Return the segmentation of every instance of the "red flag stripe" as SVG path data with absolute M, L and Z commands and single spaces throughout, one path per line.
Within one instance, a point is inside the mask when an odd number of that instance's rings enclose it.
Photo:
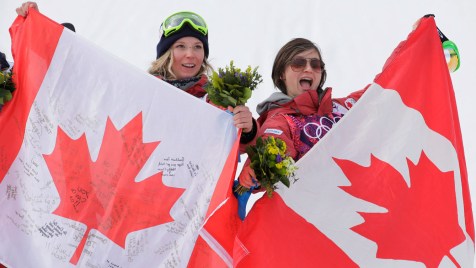
M 375 78 L 375 82 L 383 87 L 397 90 L 406 105 L 420 111 L 428 126 L 448 139 L 454 146 L 458 154 L 463 192 L 466 231 L 474 242 L 474 224 L 467 175 L 467 171 L 461 132 L 454 92 L 441 43 L 434 18 L 429 17 L 421 19 L 419 27 L 410 34 L 407 40 L 402 42 L 387 61 L 382 72 Z M 426 79 L 424 85 L 420 85 L 423 90 L 416 90 L 415 81 L 421 81 L 420 76 L 431 77 L 436 75 L 439 79 Z M 424 47 L 416 45 L 417 36 L 421 40 L 425 40 L 430 45 Z M 414 56 L 402 57 L 400 55 L 418 55 L 418 57 Z M 437 110 L 439 115 L 434 115 Z
M 236 199 L 232 193 L 232 189 L 233 179 L 236 173 L 239 143 L 241 131 L 239 131 L 238 136 L 230 152 L 219 179 L 207 212 L 207 218 L 202 230 L 201 234 L 207 233 L 206 237 L 199 237 L 193 251 L 189 262 L 188 267 L 199 267 L 204 263 L 208 263 L 212 267 L 227 267 L 231 260 L 233 253 L 233 243 L 238 229 L 241 222 L 238 217 L 238 207 Z M 219 247 L 221 254 L 217 254 L 215 247 Z M 221 261 L 210 261 L 216 258 L 221 258 Z
M 10 32 L 12 39 L 12 53 L 15 59 L 13 72 L 16 89 L 14 93 L 14 98 L 3 107 L 0 118 L 0 151 L 5 160 L 2 166 L 0 164 L 0 182 L 1 182 L 17 155 L 22 144 L 28 115 L 25 111 L 29 111 L 42 83 L 51 61 L 56 48 L 56 45 L 62 33 L 63 27 L 50 19 L 44 20 L 40 20 L 45 23 L 33 23 L 35 17 L 40 16 L 44 16 L 35 10 L 30 9 L 28 17 L 25 19 L 19 15 L 10 28 Z M 38 40 L 51 40 L 50 46 L 46 46 Z M 27 70 L 17 75 L 14 71 L 18 69 Z M 34 59 L 36 63 L 34 65 L 29 63 Z M 28 49 L 25 48 L 28 43 Z

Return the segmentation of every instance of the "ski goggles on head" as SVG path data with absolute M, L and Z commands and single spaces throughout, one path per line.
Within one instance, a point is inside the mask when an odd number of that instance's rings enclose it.
M 181 29 L 186 22 L 194 29 L 204 35 L 207 35 L 208 31 L 207 25 L 205 21 L 202 17 L 195 13 L 186 11 L 175 13 L 165 19 L 161 25 L 160 30 L 163 35 L 167 37 Z
M 460 61 L 459 52 L 457 47 L 456 44 L 449 40 L 443 42 L 443 48 L 448 67 L 448 68 L 450 72 L 454 72 L 458 69 L 460 65 Z
M 449 71 L 454 72 L 459 69 L 460 65 L 460 57 L 458 49 L 455 43 L 447 38 L 437 26 L 437 31 L 440 38 L 447 63 Z

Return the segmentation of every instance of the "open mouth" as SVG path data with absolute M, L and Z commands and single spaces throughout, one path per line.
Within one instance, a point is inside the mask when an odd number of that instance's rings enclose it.
M 182 64 L 183 67 L 188 68 L 194 68 L 195 66 L 195 64 Z
M 310 90 L 311 88 L 311 87 L 313 80 L 310 78 L 303 78 L 299 80 L 300 86 L 301 86 L 303 90 Z

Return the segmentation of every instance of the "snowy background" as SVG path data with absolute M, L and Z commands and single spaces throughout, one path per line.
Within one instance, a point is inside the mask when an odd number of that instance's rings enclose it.
M 209 27 L 210 62 L 215 68 L 224 67 L 233 59 L 237 67 L 258 66 L 264 81 L 253 94 L 248 106 L 254 111 L 257 104 L 275 91 L 270 76 L 275 55 L 282 45 L 294 37 L 308 38 L 321 48 L 328 75 L 326 86 L 331 86 L 335 97 L 344 96 L 372 82 L 375 75 L 379 73 L 385 61 L 400 41 L 406 39 L 417 19 L 426 14 L 435 14 L 437 25 L 447 37 L 457 44 L 461 57 L 461 68 L 452 75 L 460 119 L 473 203 L 476 208 L 476 182 L 474 177 L 476 173 L 476 125 L 471 116 L 476 116 L 476 107 L 473 103 L 476 97 L 476 1 L 420 0 L 380 1 L 375 0 L 345 1 L 297 0 L 290 1 L 274 0 L 212 0 L 148 1 L 104 0 L 100 1 L 86 0 L 79 1 L 65 0 L 38 0 L 40 12 L 60 23 L 69 21 L 75 25 L 77 33 L 111 53 L 142 70 L 146 71 L 156 56 L 156 45 L 159 39 L 158 31 L 161 21 L 172 13 L 184 10 L 194 11 L 204 17 Z M 0 0 L 0 51 L 4 52 L 11 62 L 9 27 L 16 17 L 15 8 L 21 5 L 22 1 Z

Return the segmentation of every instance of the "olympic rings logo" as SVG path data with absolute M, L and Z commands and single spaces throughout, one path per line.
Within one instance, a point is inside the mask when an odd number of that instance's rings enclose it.
M 334 119 L 333 119 L 326 117 L 321 117 L 318 122 L 310 122 L 305 125 L 304 124 L 303 131 L 304 133 L 307 137 L 312 138 L 316 138 L 319 140 L 328 132 L 329 132 L 332 127 L 335 123 L 341 119 L 341 117 L 334 117 Z

